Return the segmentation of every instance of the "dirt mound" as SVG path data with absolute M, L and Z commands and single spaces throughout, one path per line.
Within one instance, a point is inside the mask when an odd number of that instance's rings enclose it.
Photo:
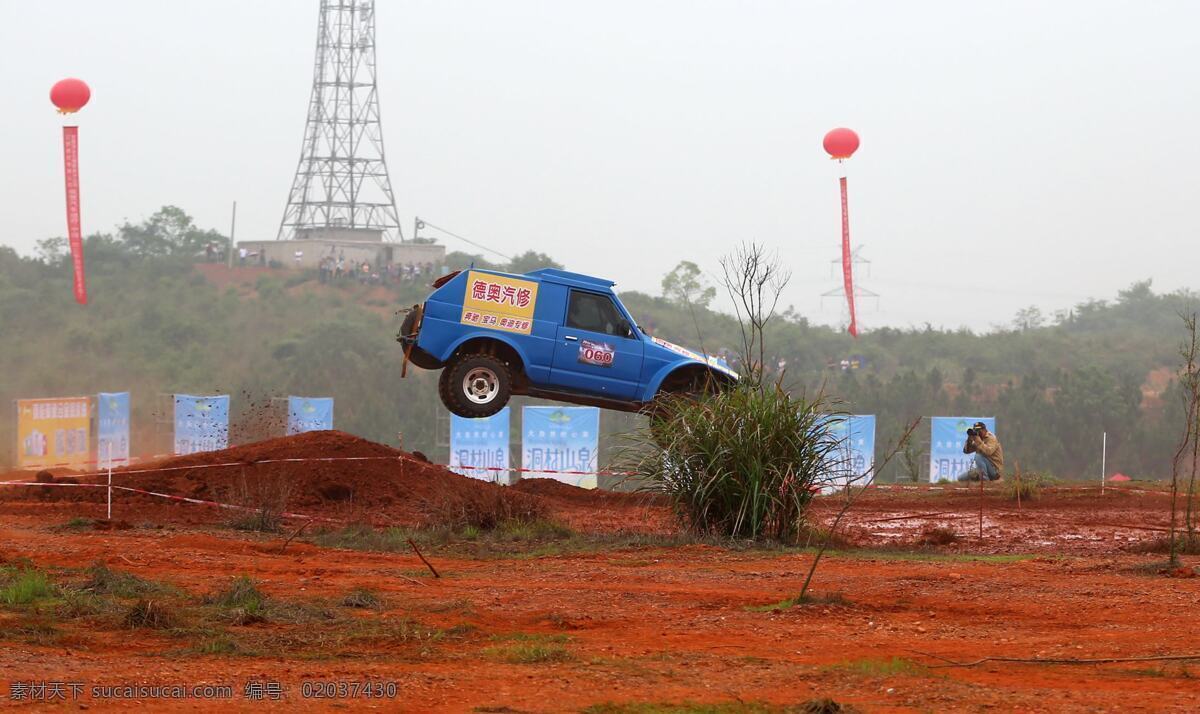
M 670 509 L 660 496 L 587 490 L 548 479 L 528 479 L 511 488 L 461 476 L 413 454 L 338 431 L 322 431 L 261 441 L 222 450 L 161 459 L 113 471 L 114 485 L 279 513 L 283 511 L 378 526 L 475 526 L 486 529 L 504 520 L 549 518 L 584 532 L 670 532 L 675 526 Z M 210 508 L 127 491 L 115 491 L 114 516 L 160 522 L 207 523 L 244 517 L 237 511 Z M 12 488 L 0 492 L 0 501 L 17 503 L 52 502 L 103 507 L 107 490 L 87 486 L 106 482 L 105 475 L 56 476 L 46 487 Z M 80 480 L 79 487 L 59 485 L 68 480 Z
M 526 493 L 567 502 L 585 505 L 605 505 L 628 504 L 665 503 L 665 499 L 655 494 L 607 491 L 598 489 L 586 489 L 548 478 L 524 478 L 512 487 L 517 490 Z
M 208 465 L 238 462 L 247 464 L 270 460 L 360 457 L 393 457 L 397 459 L 414 458 L 408 453 L 337 430 L 309 432 L 293 436 L 279 437 L 221 450 L 167 458 L 156 462 L 131 467 L 127 470 Z
M 492 484 L 464 477 L 396 449 L 338 431 L 321 431 L 272 439 L 226 449 L 164 459 L 114 471 L 114 484 L 162 493 L 244 506 L 384 525 L 438 525 L 447 518 L 499 509 L 505 513 L 536 515 L 541 509 L 540 499 Z M 35 496 L 41 500 L 86 501 L 103 500 L 104 489 L 74 488 L 45 488 Z M 115 499 L 123 503 L 161 498 L 122 492 Z
M 594 491 L 568 484 L 549 478 L 524 478 L 513 486 L 517 490 L 532 494 L 556 497 L 572 500 L 583 500 L 594 498 Z

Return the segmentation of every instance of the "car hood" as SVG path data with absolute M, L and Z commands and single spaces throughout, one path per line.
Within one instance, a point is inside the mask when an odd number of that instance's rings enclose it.
M 678 355 L 706 365 L 734 379 L 738 379 L 738 373 L 730 367 L 725 360 L 713 355 L 706 355 L 657 337 L 648 337 L 648 341 L 654 346 Z

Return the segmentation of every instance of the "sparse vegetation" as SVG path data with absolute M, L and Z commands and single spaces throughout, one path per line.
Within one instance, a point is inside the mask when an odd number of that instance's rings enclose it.
M 503 521 L 495 528 L 484 530 L 467 526 L 461 532 L 445 527 L 426 529 L 389 528 L 376 529 L 361 523 L 334 530 L 317 531 L 310 539 L 320 546 L 383 552 L 410 552 L 409 538 L 423 547 L 441 548 L 454 552 L 467 552 L 477 556 L 524 554 L 536 555 L 598 547 L 600 539 L 584 537 L 555 522 L 540 518 L 531 520 L 515 520 Z M 539 552 L 526 550 L 526 546 L 543 549 Z M 415 575 L 425 575 L 428 571 L 419 571 Z
M 808 592 L 801 597 L 789 599 L 767 605 L 751 607 L 747 610 L 758 612 L 782 610 L 801 605 L 817 605 L 843 607 L 849 607 L 854 604 L 847 599 L 843 593 L 839 591 L 825 593 Z
M 229 618 L 234 624 L 245 625 L 264 621 L 266 617 L 266 598 L 258 589 L 254 582 L 245 575 L 234 578 L 227 587 L 209 596 L 206 601 L 226 611 Z
M 1056 484 L 1058 480 L 1048 474 L 1034 472 L 1020 471 L 1019 466 L 1011 477 L 1006 477 L 1004 487 L 1008 500 L 1032 501 L 1041 495 L 1042 489 Z
M 929 526 L 923 529 L 917 540 L 918 545 L 925 546 L 940 546 L 952 544 L 961 540 L 954 529 L 943 526 Z
M 572 530 L 560 524 L 539 518 L 531 520 L 508 520 L 499 524 L 495 531 L 495 535 L 498 540 L 509 542 L 525 542 L 568 539 L 575 535 Z
M 543 644 L 565 644 L 572 639 L 567 635 L 559 633 L 548 634 L 542 633 L 511 632 L 494 634 L 490 637 L 490 641 L 497 642 L 510 641 Z
M 570 653 L 562 644 L 535 642 L 520 642 L 513 644 L 503 645 L 485 648 L 482 653 L 484 657 L 498 661 L 515 664 L 531 664 L 565 662 L 572 658 Z
M 531 522 L 543 519 L 545 512 L 544 502 L 527 494 L 496 486 L 464 491 L 428 501 L 421 506 L 425 514 L 424 529 L 443 528 L 455 531 L 471 529 L 475 532 L 494 530 L 508 523 L 517 522 Z
M 230 655 L 241 654 L 242 652 L 238 642 L 225 633 L 204 638 L 190 649 L 190 652 L 201 655 Z
M 169 629 L 177 626 L 180 621 L 179 613 L 171 606 L 161 601 L 146 599 L 140 599 L 131 606 L 123 618 L 123 625 L 128 628 Z
M 77 586 L 78 590 L 95 595 L 109 595 L 124 598 L 132 598 L 172 591 L 169 586 L 149 581 L 126 572 L 112 570 L 103 561 L 95 561 L 86 571 L 87 579 Z
M 356 608 L 376 609 L 380 608 L 382 604 L 382 600 L 374 591 L 359 586 L 343 597 L 340 604 L 345 607 Z
M 57 592 L 57 588 L 42 570 L 23 568 L 12 573 L 3 579 L 7 582 L 0 589 L 0 603 L 9 606 L 20 606 L 29 605 L 54 596 Z
M 793 705 L 777 705 L 760 702 L 746 702 L 740 701 L 717 703 L 695 703 L 691 702 L 671 703 L 643 702 L 619 703 L 607 703 L 592 705 L 583 710 L 585 714 L 856 714 L 858 710 L 850 706 L 841 704 L 831 699 L 816 699 Z
M 835 668 L 860 674 L 864 676 L 882 678 L 900 675 L 917 676 L 927 676 L 929 672 L 928 668 L 916 662 L 900 657 L 892 657 L 888 659 L 878 659 L 870 658 L 854 660 L 835 665 Z
M 63 634 L 61 630 L 51 621 L 42 617 L 33 617 L 8 625 L 0 626 L 0 640 L 15 640 L 37 645 L 53 645 L 59 642 Z
M 293 490 L 292 479 L 280 471 L 250 467 L 251 473 L 247 474 L 247 469 L 244 465 L 228 496 L 230 502 L 249 510 L 240 512 L 228 522 L 231 527 L 241 530 L 273 533 L 279 531 Z
M 56 616 L 62 619 L 70 619 L 92 617 L 108 612 L 113 608 L 114 604 L 110 599 L 99 597 L 90 593 L 70 588 L 61 590 L 61 601 L 56 605 L 55 612 Z

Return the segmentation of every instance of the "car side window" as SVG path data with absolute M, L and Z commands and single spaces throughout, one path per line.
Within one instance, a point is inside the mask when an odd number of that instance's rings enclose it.
M 566 323 L 568 327 L 622 337 L 629 337 L 629 328 L 626 320 L 608 296 L 572 290 L 570 294 Z

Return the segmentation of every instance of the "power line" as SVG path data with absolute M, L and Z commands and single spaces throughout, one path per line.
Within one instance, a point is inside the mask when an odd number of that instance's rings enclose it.
M 435 229 L 445 234 L 469 244 L 473 246 L 501 257 L 507 261 L 512 262 L 513 258 L 500 252 L 445 229 L 434 224 L 425 219 L 418 219 L 418 222 L 421 227 L 427 227 Z

